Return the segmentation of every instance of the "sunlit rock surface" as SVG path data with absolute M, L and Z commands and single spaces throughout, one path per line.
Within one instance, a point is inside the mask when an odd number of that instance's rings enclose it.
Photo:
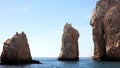
M 79 60 L 79 54 L 78 41 L 79 35 L 78 31 L 74 28 L 73 28 L 71 24 L 66 23 L 66 26 L 65 24 L 64 29 L 62 37 L 62 44 L 61 51 L 59 55 L 58 60 L 69 61 L 75 61 Z
M 8 39 L 4 42 L 3 49 L 1 56 L 1 63 L 4 64 L 19 64 L 34 63 L 39 63 L 39 61 L 32 60 L 32 59 L 29 46 L 26 36 L 27 35 L 23 32 L 20 34 L 18 34 L 18 32 L 10 39 Z
M 96 5 L 96 7 L 93 12 L 90 24 L 91 24 L 93 32 L 94 49 L 94 54 L 93 59 L 98 60 L 114 60 L 112 61 L 117 60 L 115 61 L 120 60 L 120 0 L 99 0 Z

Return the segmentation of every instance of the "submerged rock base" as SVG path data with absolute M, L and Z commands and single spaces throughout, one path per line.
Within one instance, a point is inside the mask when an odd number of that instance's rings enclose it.
M 5 62 L 0 63 L 2 65 L 19 65 L 32 64 L 43 64 L 37 60 L 33 60 L 28 62 L 29 61 L 25 61 L 19 62 L 15 60 L 13 60 L 8 62 L 3 63 Z
M 58 60 L 63 61 L 79 61 L 79 57 L 75 58 L 58 58 Z
M 120 60 L 120 58 L 116 57 L 102 56 L 104 57 L 97 57 L 97 58 L 93 56 L 92 59 L 98 61 L 107 61 L 111 62 L 109 61 L 113 62 L 116 61 L 114 62 L 119 62 Z

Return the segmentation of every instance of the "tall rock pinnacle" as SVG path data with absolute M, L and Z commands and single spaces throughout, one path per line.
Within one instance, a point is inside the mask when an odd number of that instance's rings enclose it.
M 79 60 L 79 53 L 78 42 L 79 34 L 77 30 L 73 28 L 71 24 L 66 23 L 66 26 L 65 24 L 64 29 L 62 37 L 62 44 L 61 51 L 59 55 L 58 60 L 69 60 L 67 61 L 71 60 L 69 61 L 75 60 Z

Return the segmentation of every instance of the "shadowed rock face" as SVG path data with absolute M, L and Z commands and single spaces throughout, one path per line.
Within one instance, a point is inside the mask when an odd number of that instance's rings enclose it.
M 112 60 L 120 60 L 120 6 L 119 8 L 120 4 L 120 0 L 101 0 L 97 2 L 96 7 L 93 12 L 90 24 L 91 24 L 93 31 L 94 48 L 94 54 L 93 58 L 97 60 L 111 60 L 106 58 L 112 58 Z
M 79 56 L 78 43 L 79 34 L 77 30 L 72 27 L 71 24 L 66 23 L 66 25 L 64 27 L 64 31 L 62 32 L 64 32 L 62 36 L 62 44 L 61 51 L 59 55 L 58 60 L 63 60 L 70 61 L 75 60 L 79 60 Z
M 27 64 L 25 63 L 31 63 L 36 62 L 34 61 L 36 60 L 32 61 L 31 52 L 30 54 L 29 44 L 28 44 L 26 36 L 24 32 L 22 32 L 22 34 L 15 33 L 17 34 L 15 35 L 10 39 L 8 39 L 4 42 L 3 49 L 1 56 L 1 63 L 4 64 L 18 64 L 16 63 L 25 64 L 23 63 Z M 38 61 L 37 61 L 38 63 L 40 62 Z

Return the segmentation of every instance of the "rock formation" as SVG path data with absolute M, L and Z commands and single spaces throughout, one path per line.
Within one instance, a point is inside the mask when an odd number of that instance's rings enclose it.
M 94 9 L 90 23 L 92 27 L 93 32 L 94 48 L 94 54 L 93 59 L 98 60 L 120 60 L 120 0 L 99 0 L 96 5 L 96 8 Z
M 16 35 L 15 35 L 10 39 L 8 39 L 4 42 L 3 49 L 1 56 L 1 63 L 4 64 L 19 64 L 34 63 L 39 63 L 39 61 L 32 60 L 31 53 L 30 54 L 29 44 L 28 44 L 26 36 L 24 32 L 21 33 L 23 34 L 18 34 L 18 33 L 17 31 Z
M 71 24 L 66 23 L 66 25 L 64 27 L 64 31 L 62 32 L 64 32 L 62 36 L 62 44 L 61 51 L 59 55 L 58 60 L 62 60 L 65 61 L 63 60 L 68 61 L 75 61 L 79 60 L 79 54 L 78 41 L 79 35 L 78 31 L 71 26 Z

